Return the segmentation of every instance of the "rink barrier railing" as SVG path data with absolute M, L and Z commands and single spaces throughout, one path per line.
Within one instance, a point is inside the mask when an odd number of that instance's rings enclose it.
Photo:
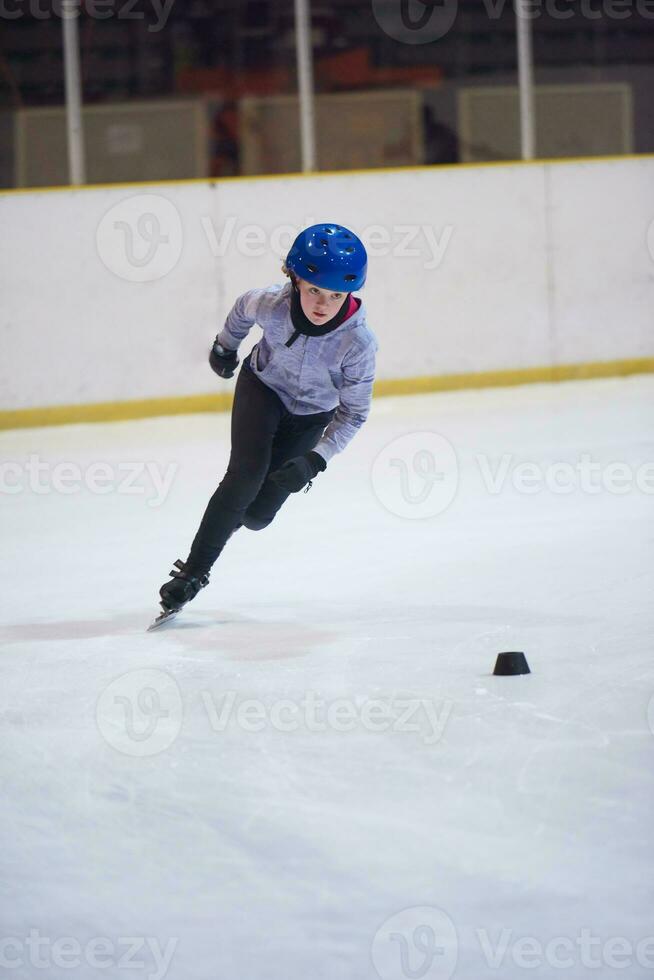
M 637 374 L 654 373 L 654 358 L 638 358 L 605 362 L 596 362 L 471 373 L 378 380 L 374 387 L 374 397 L 406 395 L 491 387 L 504 387 L 535 383 L 545 383 L 627 376 Z M 230 411 L 233 397 L 230 393 L 215 394 L 57 406 L 12 410 L 0 410 L 0 430 L 76 424 L 134 420 L 143 418 L 212 412 Z
M 654 153 L 631 153 L 593 156 L 547 158 L 536 158 L 529 160 L 501 160 L 477 162 L 463 162 L 448 164 L 429 164 L 355 169 L 349 170 L 324 170 L 305 172 L 290 172 L 269 174 L 151 180 L 131 181 L 74 185 L 57 185 L 0 189 L 0 196 L 36 193 L 63 192 L 81 192 L 88 190 L 153 187 L 176 186 L 200 184 L 211 186 L 221 183 L 274 180 L 292 178 L 349 177 L 353 175 L 375 175 L 387 173 L 398 173 L 443 170 L 474 169 L 505 167 L 526 167 L 540 165 L 551 165 L 577 163 L 587 164 L 616 161 L 654 159 Z

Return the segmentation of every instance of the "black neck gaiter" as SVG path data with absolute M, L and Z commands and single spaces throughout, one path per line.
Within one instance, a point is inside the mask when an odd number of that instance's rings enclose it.
M 349 294 L 347 294 L 343 303 L 336 314 L 328 321 L 319 325 L 313 324 L 306 316 L 302 308 L 299 290 L 293 284 L 291 303 L 291 317 L 294 329 L 298 333 L 310 336 L 323 336 L 338 327 L 346 318 L 349 301 Z

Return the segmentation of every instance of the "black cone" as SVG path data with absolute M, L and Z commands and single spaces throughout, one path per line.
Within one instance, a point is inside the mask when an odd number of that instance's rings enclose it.
M 494 675 L 505 676 L 524 674 L 530 673 L 530 669 L 525 656 L 524 652 L 504 652 L 498 654 L 493 673 Z

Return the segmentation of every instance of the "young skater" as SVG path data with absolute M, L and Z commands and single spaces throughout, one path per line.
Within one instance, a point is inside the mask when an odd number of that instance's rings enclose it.
M 171 579 L 160 588 L 162 618 L 179 610 L 208 583 L 210 570 L 232 533 L 243 525 L 254 531 L 267 527 L 290 494 L 307 488 L 335 454 L 344 449 L 365 421 L 369 413 L 375 368 L 376 338 L 366 325 L 363 303 L 352 295 L 366 281 L 367 259 L 365 247 L 353 232 L 334 223 L 310 226 L 297 237 L 288 254 L 283 270 L 291 282 L 248 291 L 237 299 L 208 356 L 212 369 L 225 380 L 232 377 L 239 362 L 236 349 L 256 322 L 264 333 L 241 367 L 235 390 L 231 421 L 231 454 L 225 476 L 210 500 L 186 561 L 176 560 Z

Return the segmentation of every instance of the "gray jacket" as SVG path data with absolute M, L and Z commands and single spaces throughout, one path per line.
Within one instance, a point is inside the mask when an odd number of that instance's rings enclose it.
M 217 337 L 218 342 L 227 349 L 236 350 L 255 322 L 263 329 L 263 335 L 252 351 L 250 365 L 255 374 L 278 395 L 287 410 L 292 413 L 302 415 L 318 413 L 336 408 L 336 412 L 315 449 L 326 461 L 346 447 L 369 414 L 375 370 L 375 356 L 378 346 L 375 336 L 367 326 L 363 305 L 339 326 L 323 336 L 315 337 L 300 334 L 288 345 L 295 332 L 290 313 L 292 285 L 288 284 L 247 291 L 237 299 Z

